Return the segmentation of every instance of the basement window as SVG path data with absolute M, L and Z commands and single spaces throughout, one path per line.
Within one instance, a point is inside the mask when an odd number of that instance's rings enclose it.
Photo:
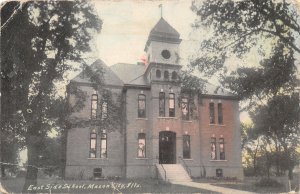
M 102 176 L 102 168 L 94 168 L 93 174 L 94 176 L 94 178 L 101 178 Z
M 223 177 L 223 170 L 221 169 L 216 169 L 216 177 Z

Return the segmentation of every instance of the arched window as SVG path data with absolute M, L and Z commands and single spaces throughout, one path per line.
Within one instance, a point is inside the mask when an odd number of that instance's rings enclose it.
M 222 103 L 218 103 L 218 124 L 223 124 L 223 112 Z
M 175 94 L 174 93 L 170 93 L 169 96 L 169 117 L 175 117 Z
M 190 149 L 190 135 L 183 135 L 183 158 L 185 159 L 189 159 L 191 158 Z
M 139 158 L 145 158 L 146 156 L 146 142 L 145 133 L 139 133 L 138 136 L 138 154 L 137 154 Z
M 215 116 L 214 107 L 214 103 L 212 102 L 213 103 L 209 103 L 210 118 L 210 124 L 214 124 L 215 122 Z
M 216 143 L 216 138 L 215 137 L 211 137 L 211 160 L 217 160 L 217 156 Z
M 174 70 L 172 73 L 172 79 L 177 79 L 177 74 Z
M 157 78 L 161 78 L 161 71 L 160 70 L 156 70 L 156 76 Z
M 219 148 L 220 156 L 220 160 L 225 160 L 225 145 L 224 138 L 219 138 Z
M 100 158 L 107 158 L 107 135 L 106 130 L 102 130 L 101 132 L 100 143 Z
M 188 120 L 190 119 L 189 114 L 190 116 L 189 109 L 189 101 L 187 97 L 183 97 L 181 100 L 181 105 L 182 115 L 182 119 L 184 120 Z
M 138 118 L 145 118 L 146 116 L 146 96 L 143 94 L 139 94 L 138 97 Z
M 169 72 L 168 71 L 164 71 L 164 79 L 169 79 Z
M 165 117 L 165 94 L 164 92 L 160 92 L 159 95 L 159 117 Z
M 96 94 L 92 94 L 91 101 L 91 119 L 96 119 L 97 117 L 98 101 L 98 95 Z
M 90 147 L 89 158 L 96 158 L 96 150 L 97 138 L 97 134 L 94 129 L 90 134 Z

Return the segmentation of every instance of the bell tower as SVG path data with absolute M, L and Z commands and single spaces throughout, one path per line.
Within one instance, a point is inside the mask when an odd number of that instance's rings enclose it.
M 161 17 L 157 24 L 153 28 L 150 32 L 148 39 L 146 43 L 144 51 L 147 53 L 148 62 L 148 66 L 146 72 L 148 78 L 150 82 L 157 81 L 178 81 L 178 72 L 181 67 L 179 64 L 179 45 L 181 41 L 179 33 L 162 17 Z

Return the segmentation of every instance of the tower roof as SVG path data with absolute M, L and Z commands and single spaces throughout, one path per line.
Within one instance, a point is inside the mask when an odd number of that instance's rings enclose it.
M 179 39 L 180 35 L 164 18 L 161 18 L 158 22 L 152 29 L 149 36 L 166 36 Z
M 161 18 L 157 23 L 151 30 L 144 50 L 147 51 L 147 49 L 151 41 L 155 41 L 173 43 L 179 43 L 181 42 L 180 35 L 165 19 L 161 17 Z

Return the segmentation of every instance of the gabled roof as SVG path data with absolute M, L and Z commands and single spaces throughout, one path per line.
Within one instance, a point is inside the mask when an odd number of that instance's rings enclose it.
M 103 80 L 105 85 L 119 86 L 123 86 L 124 84 L 122 80 L 105 64 L 102 60 L 98 59 L 90 66 L 93 71 L 95 72 L 99 71 L 99 75 L 102 80 Z M 87 83 L 91 83 L 90 79 L 87 75 L 86 77 L 85 71 L 83 71 L 70 81 L 72 82 Z M 104 73 L 100 73 L 100 72 L 102 72 Z M 84 73 L 84 77 L 83 75 Z
M 123 63 L 118 63 L 110 67 L 113 72 L 122 80 L 124 84 L 141 85 L 147 85 L 149 84 L 144 74 L 146 69 L 146 66 L 144 65 L 131 64 Z

